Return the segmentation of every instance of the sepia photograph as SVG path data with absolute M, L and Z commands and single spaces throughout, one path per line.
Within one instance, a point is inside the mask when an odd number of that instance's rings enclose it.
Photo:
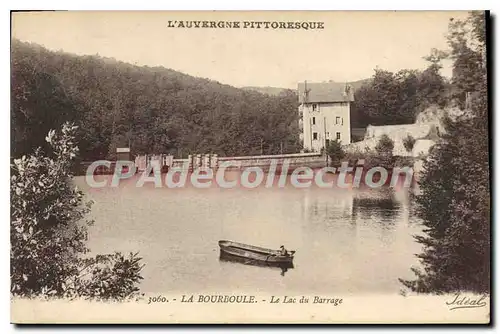
M 10 70 L 10 320 L 15 324 L 489 324 L 491 320 L 491 200 L 489 75 L 491 20 L 489 11 L 11 11 Z

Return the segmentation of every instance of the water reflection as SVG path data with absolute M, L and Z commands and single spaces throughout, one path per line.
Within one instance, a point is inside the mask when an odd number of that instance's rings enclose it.
M 353 197 L 353 217 L 359 216 L 362 218 L 370 218 L 376 220 L 387 222 L 394 222 L 394 220 L 400 213 L 401 204 L 393 198 L 392 194 L 377 194 L 377 196 L 359 197 Z
M 303 206 L 307 219 L 313 219 L 320 216 L 323 220 L 330 221 L 335 221 L 341 219 L 354 221 L 358 218 L 375 220 L 376 221 L 389 221 L 393 222 L 401 212 L 403 204 L 399 198 L 396 198 L 393 191 L 388 189 L 377 191 L 362 191 L 347 193 L 341 193 L 342 197 L 337 194 L 332 194 L 329 196 L 317 196 L 317 194 L 305 194 L 303 201 Z
M 294 269 L 293 263 L 272 263 L 243 258 L 227 254 L 221 252 L 219 259 L 222 262 L 228 262 L 241 264 L 245 265 L 256 266 L 266 268 L 270 268 L 281 269 L 281 276 L 285 276 L 285 273 L 290 269 Z
M 322 196 L 323 194 L 306 193 L 304 197 L 303 202 L 303 207 L 306 213 L 307 220 L 314 219 L 314 217 L 320 217 L 324 220 L 329 221 L 334 221 L 340 219 L 347 219 L 352 216 L 353 208 L 353 197 L 349 194 L 341 196 L 333 193 L 328 196 Z
M 303 196 L 304 224 L 304 230 L 313 229 L 321 233 L 330 232 L 342 230 L 347 235 L 356 239 L 366 230 L 378 231 L 378 237 L 384 240 L 391 236 L 387 233 L 397 228 L 396 224 L 408 222 L 408 201 L 407 196 L 388 188 L 381 189 L 363 189 L 345 190 L 337 193 L 313 192 L 305 192 Z
M 397 278 L 412 278 L 411 266 L 418 263 L 414 254 L 420 252 L 420 247 L 412 236 L 421 232 L 420 222 L 413 214 L 408 193 L 403 189 L 297 189 L 287 184 L 285 188 L 225 189 L 174 189 L 147 187 L 137 188 L 135 179 L 127 179 L 116 188 L 111 187 L 90 189 L 83 178 L 78 178 L 78 186 L 95 202 L 90 216 L 97 221 L 89 230 L 89 248 L 96 253 L 108 253 L 111 249 L 126 253 L 139 251 L 146 264 L 140 289 L 146 293 L 183 292 L 203 292 L 209 287 L 213 290 L 229 293 L 235 291 L 253 293 L 257 291 L 288 294 L 375 293 L 398 293 L 401 285 Z M 294 259 L 294 270 L 237 258 L 220 257 L 217 240 L 236 240 L 249 244 L 285 246 L 297 250 Z

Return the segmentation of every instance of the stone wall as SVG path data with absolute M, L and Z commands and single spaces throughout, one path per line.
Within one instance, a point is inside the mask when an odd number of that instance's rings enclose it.
M 451 117 L 457 117 L 463 113 L 459 110 L 452 108 L 444 110 L 433 106 L 427 109 L 418 115 L 414 124 L 393 125 L 379 126 L 368 126 L 366 130 L 365 137 L 363 141 L 353 143 L 345 146 L 346 152 L 364 152 L 367 150 L 374 150 L 378 142 L 383 135 L 386 135 L 394 141 L 393 155 L 400 156 L 407 156 L 418 157 L 427 155 L 429 150 L 436 142 L 439 133 L 444 133 L 442 121 L 445 114 Z M 413 137 L 416 141 L 414 145 L 413 149 L 410 153 L 405 149 L 403 141 L 409 135 Z
M 326 160 L 325 156 L 319 153 L 297 153 L 295 154 L 269 155 L 245 156 L 219 157 L 218 155 L 212 154 L 201 154 L 191 155 L 186 159 L 173 159 L 173 163 L 171 167 L 180 168 L 184 168 L 188 166 L 190 170 L 197 167 L 204 167 L 217 168 L 223 163 L 233 162 L 241 167 L 229 166 L 228 169 L 252 167 L 259 167 L 266 171 L 271 166 L 271 162 L 274 160 L 279 169 L 285 160 L 287 161 L 290 167 L 306 166 L 311 168 L 320 167 L 324 167 L 326 164 Z
M 286 159 L 290 167 L 299 167 L 301 166 L 314 168 L 326 166 L 326 160 L 325 155 L 315 152 L 313 153 L 299 153 L 293 154 L 271 155 L 254 156 L 220 157 L 219 159 L 219 163 L 230 161 L 238 162 L 243 167 L 259 167 L 265 170 L 270 166 L 272 161 L 276 161 L 277 166 L 280 167 Z
M 403 141 L 409 134 L 418 141 L 415 144 L 426 137 L 436 125 L 428 123 L 430 124 L 414 124 L 402 125 L 380 126 L 368 126 L 364 141 L 357 142 L 346 146 L 346 150 L 349 152 L 356 152 L 368 150 L 374 150 L 381 137 L 385 134 L 394 141 L 393 155 L 400 156 L 414 156 L 412 152 L 408 152 L 404 146 Z

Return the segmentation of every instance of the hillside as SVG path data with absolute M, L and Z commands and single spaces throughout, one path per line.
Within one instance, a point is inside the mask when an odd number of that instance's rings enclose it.
M 349 84 L 353 87 L 354 91 L 355 91 L 359 90 L 362 86 L 370 84 L 372 82 L 372 78 L 366 78 L 368 79 L 363 79 L 355 81 L 349 82 Z
M 250 86 L 242 87 L 242 89 L 250 91 L 253 91 L 273 96 L 278 96 L 283 93 L 283 92 L 288 90 L 287 88 L 271 87 L 268 86 L 264 87 Z M 369 79 L 364 79 L 351 82 L 347 82 L 353 87 L 354 91 L 355 91 L 362 87 L 364 85 L 370 83 L 371 79 L 372 78 L 367 78 Z
M 266 87 L 247 86 L 240 88 L 249 91 L 253 91 L 272 96 L 278 96 L 288 89 L 285 88 L 273 87 L 266 86 Z
M 59 127 L 62 122 L 70 119 L 80 125 L 79 143 L 82 159 L 86 160 L 113 157 L 116 147 L 130 144 L 133 153 L 170 153 L 176 156 L 185 156 L 190 153 L 216 153 L 222 155 L 272 153 L 279 153 L 282 145 L 284 153 L 300 151 L 296 92 L 286 90 L 278 97 L 237 88 L 214 81 L 195 77 L 163 67 L 141 67 L 98 56 L 78 56 L 62 52 L 52 52 L 40 46 L 13 40 L 12 44 L 11 137 L 12 156 L 20 156 L 43 144 L 48 130 Z

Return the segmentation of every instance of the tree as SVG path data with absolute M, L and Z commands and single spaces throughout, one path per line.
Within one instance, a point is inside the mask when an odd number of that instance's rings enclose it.
M 441 61 L 447 57 L 447 53 L 436 49 L 432 49 L 430 55 L 423 58 L 430 63 L 428 68 L 423 71 L 419 78 L 418 98 L 418 112 L 415 114 L 424 110 L 431 105 L 437 105 L 440 107 L 444 107 L 447 102 L 446 98 L 447 90 L 447 83 L 440 73 L 441 67 L 442 69 Z
M 355 92 L 355 97 L 356 109 L 361 112 L 366 120 L 367 124 L 379 125 L 390 124 L 402 124 L 398 114 L 399 108 L 399 102 L 400 88 L 396 79 L 394 73 L 380 69 L 376 69 L 373 77 L 369 84 L 362 86 L 359 90 Z
M 216 153 L 222 156 L 259 154 L 262 145 L 264 154 L 293 153 L 300 151 L 298 120 L 298 99 L 295 91 L 285 89 L 278 97 L 224 85 L 214 81 L 194 77 L 162 67 L 141 67 L 98 56 L 77 56 L 60 52 L 53 52 L 39 46 L 14 40 L 12 44 L 12 140 L 13 156 L 18 157 L 28 153 L 41 142 L 50 129 L 59 128 L 64 121 L 74 121 L 79 127 L 80 159 L 88 161 L 114 157 L 117 147 L 130 144 L 133 152 L 139 154 L 151 153 L 162 154 Z
M 68 93 L 55 76 L 42 70 L 39 62 L 29 57 L 14 57 L 11 66 L 12 71 L 11 82 L 12 86 L 11 93 L 11 141 L 12 155 L 18 157 L 30 153 L 34 147 L 44 143 L 44 137 L 51 128 L 58 128 L 66 121 L 78 122 L 84 109 L 74 106 L 78 103 Z M 13 54 L 17 52 L 16 44 L 13 44 Z M 42 149 L 46 149 L 49 145 L 43 145 Z
M 452 97 L 462 109 L 465 108 L 466 97 L 468 93 L 475 92 L 477 88 L 477 83 L 482 80 L 482 68 L 485 63 L 486 42 L 485 37 L 485 29 L 486 31 L 484 16 L 484 12 L 472 12 L 466 20 L 450 20 L 448 36 L 448 43 L 451 49 L 450 57 L 453 61 L 453 69 L 452 76 L 453 92 Z
M 418 71 L 414 70 L 401 70 L 395 75 L 395 79 L 398 85 L 398 101 L 395 110 L 396 114 L 394 118 L 398 120 L 398 123 L 413 123 L 415 120 L 419 110 L 419 102 L 420 104 L 419 96 L 420 82 L 422 74 Z
M 409 134 L 403 139 L 403 144 L 407 152 L 412 152 L 414 145 L 416 141 L 414 137 Z
M 440 141 L 432 149 L 428 158 L 424 164 L 424 171 L 419 184 L 422 193 L 416 197 L 418 215 L 422 220 L 425 227 L 424 235 L 416 236 L 416 240 L 423 245 L 424 250 L 418 257 L 422 265 L 422 270 L 412 268 L 416 276 L 415 280 L 400 280 L 405 286 L 416 292 L 437 293 L 468 291 L 487 294 L 490 290 L 490 206 L 487 83 L 485 58 L 481 56 L 485 46 L 483 33 L 485 25 L 484 13 L 471 13 L 467 21 L 451 21 L 448 41 L 451 48 L 451 58 L 455 59 L 452 83 L 457 94 L 461 95 L 467 90 L 475 93 L 470 112 L 455 120 L 445 119 L 445 133 Z M 470 42 L 467 36 L 471 36 L 478 48 L 469 47 Z M 468 66 L 462 67 L 465 62 Z
M 334 166 L 340 165 L 341 161 L 346 155 L 346 153 L 343 148 L 341 144 L 338 140 L 333 141 L 328 139 L 327 144 L 326 153 L 329 157 L 331 162 L 331 164 L 336 165 Z
M 79 150 L 75 144 L 76 126 L 65 122 L 60 133 L 51 130 L 45 139 L 52 151 L 45 155 L 39 147 L 33 153 L 14 160 L 11 179 L 11 250 L 10 254 L 11 268 L 11 293 L 16 296 L 29 297 L 45 296 L 74 298 L 79 297 L 110 300 L 120 300 L 139 296 L 139 291 L 137 285 L 142 278 L 140 272 L 143 266 L 137 254 L 125 256 L 120 253 L 101 255 L 92 258 L 83 256 L 89 251 L 86 246 L 87 227 L 94 222 L 85 219 L 90 210 L 91 202 L 84 203 L 83 193 L 71 185 L 71 166 Z
M 394 142 L 388 135 L 384 134 L 380 137 L 380 138 L 375 148 L 376 152 L 381 155 L 390 156 L 388 155 L 392 156 L 394 147 Z
M 434 49 L 429 56 L 424 58 L 430 62 L 430 66 L 423 71 L 403 69 L 395 73 L 378 69 L 370 81 L 355 92 L 355 99 L 354 106 L 361 126 L 371 125 L 389 125 L 414 123 L 418 114 L 430 105 L 435 104 L 442 106 L 446 102 L 447 84 L 444 78 L 440 75 L 441 61 L 446 54 Z
M 376 155 L 371 158 L 370 165 L 375 166 L 383 167 L 387 169 L 392 168 L 394 161 L 393 151 L 394 147 L 394 141 L 390 137 L 385 134 L 383 134 L 380 138 L 375 148 Z

